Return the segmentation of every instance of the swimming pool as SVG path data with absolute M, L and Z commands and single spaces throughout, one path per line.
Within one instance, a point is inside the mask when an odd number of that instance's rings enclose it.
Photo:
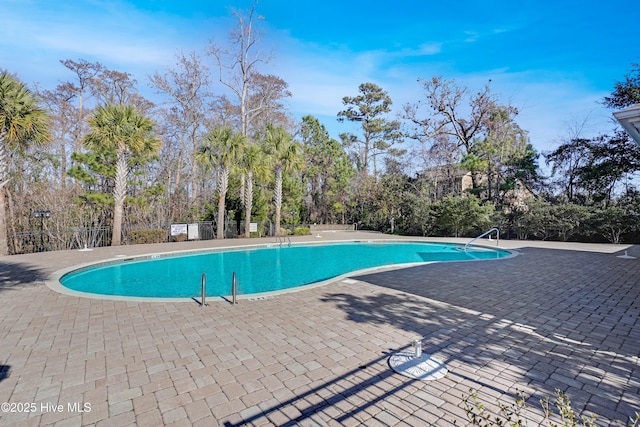
M 202 273 L 207 275 L 207 297 L 230 295 L 232 273 L 237 273 L 238 295 L 255 294 L 283 290 L 320 282 L 352 272 L 382 266 L 404 264 L 503 258 L 511 252 L 471 246 L 468 251 L 457 244 L 410 242 L 342 242 L 338 243 L 243 248 L 239 249 L 230 248 L 210 252 L 138 258 L 92 266 L 73 271 L 62 276 L 59 282 L 66 288 L 80 292 L 103 295 L 156 298 L 192 298 L 200 294 Z

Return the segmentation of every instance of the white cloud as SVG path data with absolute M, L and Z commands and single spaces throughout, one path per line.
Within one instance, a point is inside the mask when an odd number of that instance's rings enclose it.
M 37 4 L 26 3 L 10 9 L 0 19 L 0 45 L 5 44 L 11 49 L 20 49 L 26 52 L 59 59 L 70 58 L 85 58 L 125 68 L 130 65 L 134 67 L 164 65 L 184 42 L 178 29 L 181 24 L 179 20 L 169 23 L 156 20 L 151 16 L 139 12 L 125 4 L 120 4 L 116 7 L 110 3 L 95 2 L 76 8 L 65 3 Z
M 477 32 L 473 31 L 464 31 L 465 37 L 464 41 L 468 43 L 472 43 L 477 41 L 480 35 Z
M 519 109 L 519 114 L 516 119 L 519 125 L 528 132 L 534 147 L 540 151 L 549 151 L 556 147 L 561 139 L 566 137 L 571 122 L 586 120 L 583 137 L 590 137 L 611 131 L 611 112 L 599 104 L 606 92 L 593 90 L 588 80 L 572 74 L 539 70 L 532 70 L 524 72 L 513 72 L 506 68 L 501 68 L 475 73 L 454 73 L 444 76 L 467 87 L 472 94 L 489 82 L 492 91 L 501 103 L 511 105 Z M 414 99 L 420 95 L 415 94 Z
M 167 58 L 172 56 L 176 50 L 166 45 L 157 43 L 153 40 L 131 40 L 120 35 L 107 38 L 88 32 L 80 31 L 71 33 L 62 29 L 58 31 L 53 31 L 47 35 L 39 37 L 36 41 L 39 46 L 56 51 L 73 53 L 78 57 L 87 58 L 85 57 L 97 58 L 108 63 L 127 64 L 138 64 L 157 65 L 165 63 Z
M 490 81 L 491 88 L 502 103 L 510 103 L 521 110 L 517 120 L 521 127 L 529 132 L 530 139 L 538 151 L 548 151 L 554 148 L 569 128 L 566 121 L 588 117 L 586 132 L 590 132 L 590 136 L 611 130 L 609 112 L 596 103 L 606 94 L 592 91 L 588 86 L 588 82 L 561 73 L 551 74 L 540 71 L 512 72 L 506 68 L 474 73 L 455 73 L 447 70 L 448 64 L 441 64 L 429 59 L 422 62 L 402 62 L 402 55 L 397 54 L 395 64 L 388 68 L 381 66 L 395 54 L 376 51 L 357 54 L 341 49 L 330 51 L 324 49 L 306 47 L 286 52 L 275 59 L 279 74 L 290 84 L 293 95 L 290 105 L 296 113 L 328 118 L 327 127 L 335 137 L 342 127 L 336 124 L 334 119 L 343 106 L 341 101 L 343 97 L 356 95 L 358 85 L 364 82 L 374 82 L 386 90 L 394 101 L 394 114 L 400 111 L 404 104 L 417 102 L 423 95 L 417 79 L 441 75 L 467 87 L 472 94 Z
M 425 43 L 420 45 L 419 48 L 419 55 L 434 55 L 441 52 L 442 48 L 442 43 L 438 42 L 435 42 L 431 43 Z
M 297 113 L 321 116 L 335 116 L 343 107 L 342 100 L 343 96 L 356 96 L 360 83 L 371 82 L 378 84 L 393 96 L 391 89 L 398 81 L 402 87 L 416 80 L 417 75 L 409 78 L 406 68 L 400 65 L 410 57 L 412 61 L 438 54 L 442 48 L 442 43 L 438 42 L 421 43 L 414 48 L 384 49 L 355 52 L 343 45 L 322 46 L 297 40 L 282 32 L 278 37 L 277 43 L 279 47 L 275 57 L 269 67 L 270 71 L 282 77 L 289 85 L 294 98 L 289 102 Z

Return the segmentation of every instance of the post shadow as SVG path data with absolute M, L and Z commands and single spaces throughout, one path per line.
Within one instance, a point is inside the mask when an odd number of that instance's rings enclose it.
M 408 386 L 421 381 L 415 379 L 401 376 L 392 370 L 387 361 L 387 370 L 375 374 L 354 384 L 354 379 L 357 373 L 361 372 L 371 365 L 378 363 L 389 357 L 392 353 L 401 352 L 407 349 L 411 346 L 407 345 L 398 349 L 391 349 L 380 356 L 350 371 L 332 379 L 299 395 L 264 410 L 260 413 L 244 419 L 236 424 L 226 420 L 223 427 L 239 427 L 247 425 L 251 425 L 259 419 L 277 411 L 283 409 L 323 390 L 328 390 L 330 386 L 338 384 L 342 381 L 350 378 L 352 386 L 340 392 L 336 392 L 327 398 L 323 398 L 322 402 L 310 405 L 304 409 L 297 408 L 302 414 L 279 426 L 283 427 L 293 427 L 298 425 L 303 421 L 311 417 L 316 413 L 328 407 L 334 406 L 360 392 L 395 375 L 405 380 L 399 384 L 387 390 L 383 393 L 337 418 L 336 422 L 343 423 L 348 419 L 393 395 Z M 489 387 L 505 395 L 511 395 L 507 391 L 491 385 L 458 375 L 472 382 L 476 383 L 481 387 Z M 455 359 L 449 358 L 445 363 Z
M 10 365 L 6 365 L 2 364 L 4 365 L 0 365 L 0 381 L 1 381 L 9 377 L 10 373 L 11 367 Z

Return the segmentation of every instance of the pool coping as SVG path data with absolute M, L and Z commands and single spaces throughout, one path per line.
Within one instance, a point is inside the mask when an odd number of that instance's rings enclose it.
M 174 251 L 167 251 L 134 255 L 121 255 L 101 260 L 78 264 L 54 271 L 43 283 L 50 289 L 58 293 L 69 296 L 102 300 L 141 302 L 183 303 L 190 302 L 201 303 L 197 296 L 191 297 L 145 297 L 99 294 L 79 291 L 68 288 L 61 284 L 60 279 L 65 275 L 75 271 L 132 260 L 151 259 L 184 255 L 193 255 L 203 253 L 212 253 L 232 250 L 236 251 L 254 248 L 270 248 L 284 245 L 277 243 L 254 243 L 245 245 L 224 246 L 212 248 L 187 249 Z M 238 295 L 236 300 L 257 300 L 275 297 L 279 295 L 302 291 L 343 281 L 351 276 L 402 269 L 438 263 L 476 262 L 481 261 L 496 261 L 510 259 L 520 254 L 517 249 L 509 249 L 496 245 L 473 244 L 472 246 L 508 252 L 509 255 L 499 258 L 441 261 L 431 261 L 396 264 L 390 264 L 351 271 L 328 279 L 308 284 L 280 290 Z M 389 243 L 395 242 L 402 243 L 443 243 L 463 246 L 465 244 L 433 241 L 427 242 L 421 240 L 393 239 L 386 238 L 374 239 L 347 239 L 297 242 L 289 242 L 286 246 L 293 246 L 339 243 L 349 242 L 354 243 L 380 242 Z M 206 296 L 207 303 L 231 302 L 231 295 L 223 296 Z

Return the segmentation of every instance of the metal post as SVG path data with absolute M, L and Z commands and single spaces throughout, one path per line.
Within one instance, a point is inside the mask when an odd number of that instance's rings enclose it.
M 232 304 L 237 304 L 237 297 L 236 299 L 237 293 L 237 285 L 236 274 L 237 273 L 233 272 L 232 277 Z
M 45 251 L 44 250 L 44 231 L 43 224 L 44 218 L 42 217 L 40 218 L 41 222 L 41 231 L 40 235 L 41 239 L 39 252 Z
M 422 356 L 422 343 L 420 339 L 415 339 L 414 342 L 414 357 L 417 358 L 421 358 Z
M 201 289 L 201 307 L 204 307 L 206 304 L 206 274 L 204 273 L 202 274 Z
M 50 217 L 51 213 L 49 210 L 35 210 L 34 212 L 34 216 L 35 218 L 39 218 L 41 223 L 40 234 L 40 243 L 39 252 L 45 251 L 44 250 L 44 219 Z

